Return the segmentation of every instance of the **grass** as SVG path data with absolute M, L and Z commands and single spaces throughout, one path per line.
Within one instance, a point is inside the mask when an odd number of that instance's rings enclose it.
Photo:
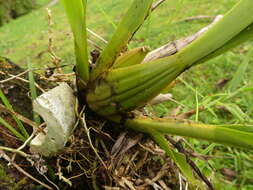
M 152 107 L 147 108 L 152 113 L 159 116 L 165 116 L 171 113 L 171 110 L 181 105 L 182 107 L 181 112 L 185 112 L 200 106 L 205 106 L 207 110 L 198 112 L 197 116 L 192 116 L 192 120 L 215 124 L 234 123 L 252 123 L 253 113 L 253 77 L 251 71 L 253 67 L 252 62 L 252 54 L 245 56 L 253 43 L 249 42 L 219 57 L 209 61 L 209 63 L 195 67 L 181 76 L 180 77 L 175 88 L 170 91 L 175 99 L 178 103 L 170 102 Z M 181 22 L 187 17 L 202 15 L 208 15 L 213 16 L 224 13 L 235 4 L 239 0 L 215 0 L 211 1 L 207 0 L 178 0 L 176 1 L 168 1 L 164 4 L 148 18 L 144 26 L 137 34 L 130 45 L 132 47 L 147 45 L 154 48 L 172 40 L 192 34 L 210 22 L 199 20 L 188 22 Z M 27 57 L 37 67 L 43 67 L 50 64 L 50 55 L 46 53 L 48 46 L 48 32 L 47 15 L 46 10 L 42 8 L 18 19 L 0 28 L 0 55 L 8 57 L 13 61 L 25 67 L 26 67 Z M 205 174 L 216 180 L 217 189 L 233 189 L 249 190 L 253 188 L 252 173 L 253 175 L 253 162 L 252 151 L 240 150 L 206 142 L 188 139 L 189 145 L 195 149 L 198 153 L 205 154 L 212 158 L 207 161 L 201 161 L 197 158 L 195 161 Z M 87 26 L 107 40 L 110 38 L 120 18 L 130 3 L 129 1 L 117 0 L 96 0 L 88 3 L 88 13 Z M 70 34 L 70 29 L 63 11 L 63 7 L 58 4 L 52 8 L 54 37 L 54 45 L 55 53 L 62 58 L 62 64 L 72 64 L 75 60 L 73 52 L 73 40 Z M 225 168 L 229 168 L 236 173 L 236 177 L 230 181 L 225 178 L 221 171 Z M 229 79 L 229 81 L 223 88 L 218 83 Z M 100 47 L 104 47 L 104 44 L 97 40 L 92 38 Z M 241 77 L 239 81 L 234 82 L 237 75 Z
M 29 135 L 26 130 L 24 126 L 20 120 L 14 115 L 12 115 L 13 118 L 17 124 L 18 127 L 22 134 L 21 134 L 17 131 L 11 126 L 3 120 L 4 119 L 0 117 L 0 123 L 1 123 L 7 128 L 17 137 L 21 140 L 24 141 L 29 137 Z M 6 107 L 9 110 L 13 111 L 12 105 L 10 103 L 0 88 L 0 99 Z
M 30 63 L 29 59 L 27 65 L 29 70 L 30 70 L 28 74 L 29 83 L 29 87 L 31 95 L 31 99 L 34 100 L 37 98 L 37 90 L 35 85 L 35 81 L 32 69 L 31 61 Z M 33 119 L 36 123 L 39 126 L 41 122 L 40 119 L 39 115 L 35 113 L 33 113 Z

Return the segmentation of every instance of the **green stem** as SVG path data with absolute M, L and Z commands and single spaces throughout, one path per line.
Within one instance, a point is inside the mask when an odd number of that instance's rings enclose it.
M 150 133 L 151 136 L 158 145 L 165 151 L 166 155 L 170 157 L 177 165 L 180 169 L 184 175 L 184 176 L 188 178 L 188 179 L 191 183 L 195 183 L 196 181 L 192 172 L 191 168 L 187 162 L 185 156 L 181 154 L 174 151 L 170 146 L 167 140 L 164 135 L 165 134 L 158 133 L 160 132 L 152 131 L 154 132 Z
M 26 138 L 21 134 L 13 127 L 8 123 L 1 117 L 0 118 L 0 124 L 1 124 L 6 127 L 9 131 L 19 139 L 24 142 L 26 141 Z
M 151 136 L 158 145 L 165 151 L 166 155 L 170 157 L 177 165 L 180 169 L 184 175 L 184 176 L 188 178 L 188 179 L 191 183 L 195 183 L 196 181 L 196 180 L 193 175 L 190 165 L 187 162 L 184 155 L 183 155 L 179 153 L 174 151 L 170 146 L 167 140 L 164 135 L 158 132 L 154 131 L 151 135 L 150 133 Z
M 127 126 L 135 130 L 150 134 L 155 131 L 165 134 L 169 134 L 194 138 L 206 140 L 213 142 L 216 142 L 237 147 L 249 148 L 253 149 L 253 133 L 249 130 L 241 129 L 237 127 L 233 128 L 234 127 L 212 125 L 202 124 L 184 120 L 170 119 L 152 119 L 141 117 L 135 119 L 130 119 L 126 121 L 126 126 Z
M 17 115 L 12 114 L 13 119 L 14 119 L 17 124 L 19 128 L 19 129 L 26 139 L 30 136 L 29 135 L 25 128 L 25 127 L 21 121 L 15 116 Z M 5 95 L 4 94 L 2 90 L 0 88 L 0 100 L 2 100 L 2 101 L 8 110 L 14 111 L 13 107 L 12 106 Z
M 35 85 L 35 81 L 32 69 L 32 66 L 30 60 L 27 60 L 28 69 L 30 70 L 28 74 L 29 82 L 29 89 L 31 94 L 31 98 L 33 102 L 37 97 L 37 90 Z M 40 123 L 41 125 L 41 120 L 39 115 L 37 113 L 33 112 L 33 119 L 39 127 Z

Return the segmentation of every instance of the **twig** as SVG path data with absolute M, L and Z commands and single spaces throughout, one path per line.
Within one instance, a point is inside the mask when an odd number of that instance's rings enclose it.
M 108 159 L 110 156 L 110 154 L 103 140 L 101 139 L 100 138 L 99 143 L 101 144 L 101 148 L 102 147 L 105 154 Z
M 178 101 L 173 98 L 170 98 L 170 101 L 175 103 L 183 107 L 184 108 L 188 108 L 188 106 Z
M 18 119 L 27 124 L 30 126 L 31 126 L 36 129 L 37 128 L 38 128 L 37 124 L 33 121 L 21 115 L 14 111 L 7 109 L 4 105 L 0 104 L 0 110 L 4 110 L 3 111 L 16 116 Z
M 28 70 L 24 70 L 26 71 L 20 73 L 17 75 L 11 77 L 7 79 L 0 81 L 0 83 L 4 83 L 14 79 L 17 77 L 19 77 L 29 72 L 30 72 L 29 68 Z
M 56 73 L 52 76 L 57 77 L 70 77 L 75 76 L 75 73 L 73 72 L 71 73 L 65 73 L 67 74 L 63 73 Z
M 51 7 L 57 4 L 59 0 L 52 0 L 48 5 L 47 3 L 46 7 Z
M 97 45 L 96 43 L 89 39 L 87 40 L 88 42 L 89 43 L 99 50 L 102 51 L 102 48 Z
M 4 151 L 0 150 L 0 157 L 4 158 L 7 161 L 20 172 L 29 178 L 38 183 L 47 189 L 51 190 L 55 190 L 53 188 L 37 179 L 31 175 L 23 169 L 10 159 L 10 158 L 7 154 L 6 155 Z
M 29 83 L 29 81 L 20 77 L 10 74 L 7 75 L 14 77 L 19 80 L 24 82 Z M 35 86 L 42 92 L 44 93 L 46 91 L 35 82 Z
M 58 171 L 56 175 L 59 176 L 59 180 L 61 180 L 68 184 L 70 186 L 72 186 L 72 182 L 70 180 L 63 176 L 63 174 L 61 170 L 62 170 L 62 167 L 60 165 L 60 159 L 58 158 L 56 163 L 57 169 Z
M 105 169 L 107 169 L 107 167 L 102 159 L 93 145 L 90 135 L 90 130 L 87 126 L 85 120 L 85 115 L 83 114 L 81 118 L 81 122 L 85 130 L 86 134 L 88 138 L 89 143 L 92 149 L 96 155 L 100 162 L 101 162 Z
M 16 78 L 18 79 L 23 75 L 31 71 L 41 70 L 45 70 L 44 69 L 35 68 L 31 69 L 28 69 L 23 72 L 20 73 L 16 75 L 8 74 L 8 73 L 6 74 L 12 77 L 5 79 L 1 81 L 0 80 L 0 84 L 3 83 L 7 82 Z M 6 73 L 0 71 L 1 74 L 5 75 Z
M 165 137 L 168 139 L 168 140 L 178 151 L 179 152 L 185 155 L 186 160 L 188 163 L 192 168 L 195 172 L 207 186 L 210 190 L 215 190 L 212 184 L 211 183 L 203 173 L 202 175 L 202 173 L 195 163 L 189 158 L 188 151 L 184 149 L 184 148 L 181 142 L 180 141 L 176 142 L 175 140 L 168 136 Z
M 93 31 L 91 29 L 87 28 L 87 31 L 95 37 L 97 38 L 106 44 L 109 42 L 102 37 Z
M 168 93 L 166 94 L 160 94 L 150 101 L 149 104 L 154 105 L 162 103 L 168 101 L 172 99 L 172 94 Z
M 156 189 L 160 189 L 162 190 L 162 189 L 159 185 L 154 182 L 156 182 L 163 178 L 163 177 L 167 172 L 169 167 L 167 166 L 169 165 L 164 164 L 160 170 L 156 175 L 156 176 L 151 179 L 148 178 L 144 180 L 146 182 L 142 185 L 141 186 L 141 187 L 145 187 L 149 185 L 154 186 L 152 187 L 156 187 Z
M 85 109 L 85 107 L 82 108 L 79 114 L 78 111 L 79 103 L 78 98 L 76 98 L 75 111 L 75 112 L 77 119 L 74 126 L 73 127 L 72 131 L 71 132 L 72 135 L 79 124 L 81 119 L 80 115 L 82 115 Z
M 190 117 L 195 114 L 196 114 L 197 110 L 195 109 L 189 111 L 176 116 L 176 118 L 185 119 Z M 200 106 L 198 109 L 199 113 L 200 111 L 204 111 L 205 109 L 205 107 L 204 106 Z
M 221 16 L 223 15 L 219 15 L 217 16 L 216 16 L 212 23 L 198 31 L 198 32 L 192 35 L 182 39 L 171 42 L 152 51 L 147 55 L 142 63 L 144 63 L 157 59 L 170 56 L 176 53 L 180 50 L 188 45 L 198 38 L 210 28 L 214 24 L 223 17 Z
M 187 22 L 197 20 L 211 20 L 215 19 L 216 16 L 212 16 L 202 15 L 198 15 L 200 16 L 195 16 L 189 17 L 179 21 L 177 22 Z
M 68 180 L 74 179 L 82 176 L 86 174 L 84 172 L 82 173 L 68 178 Z
M 27 146 L 27 145 L 34 137 L 36 133 L 35 130 L 26 141 L 17 149 L 15 150 L 20 151 Z M 16 153 L 14 154 L 13 155 L 11 160 L 14 161 L 16 157 Z
M 151 10 L 152 11 L 153 11 L 158 7 L 164 2 L 167 0 L 159 0 L 153 4 Z
M 0 146 L 0 154 L 1 152 L 2 151 L 6 151 L 18 154 L 21 156 L 26 158 L 30 156 L 24 152 L 17 149 L 10 148 L 8 147 Z
M 11 77 L 0 81 L 0 84 L 7 82 L 16 78 L 20 79 L 21 76 L 31 71 L 42 70 L 44 71 L 45 70 L 49 68 L 44 69 L 38 68 L 34 68 L 32 69 L 28 69 L 23 72 L 20 73 L 16 75 L 11 75 L 7 73 L 8 74 L 7 75 L 11 76 Z M 73 64 L 66 64 L 68 65 L 64 65 L 58 66 L 62 68 L 63 67 L 69 66 L 73 66 Z M 59 67 L 50 67 L 50 69 L 56 69 Z M 0 74 L 5 75 L 6 73 L 5 73 L 1 71 L 0 70 Z M 67 74 L 62 74 L 65 75 L 69 75 Z
M 172 109 L 168 115 L 168 117 L 176 117 L 178 115 L 182 108 L 182 106 L 178 105 L 180 106 L 176 106 L 178 107 Z
M 60 66 L 61 59 L 57 56 L 56 55 L 54 51 L 53 50 L 53 33 L 52 26 L 53 28 L 52 14 L 51 10 L 48 8 L 46 8 L 48 17 L 48 24 L 49 28 L 48 31 L 49 35 L 49 39 L 48 50 L 50 54 L 52 59 L 52 63 L 54 64 L 57 69 L 57 70 L 59 73 L 63 73 L 63 72 Z
M 43 177 L 51 184 L 58 190 L 60 190 L 58 186 L 50 180 L 47 176 L 43 174 Z
M 33 139 L 36 133 L 36 131 L 34 131 L 26 141 L 17 149 L 19 151 L 25 148 L 29 142 Z
M 93 170 L 91 178 L 92 182 L 92 186 L 94 190 L 100 190 L 100 189 L 97 184 L 97 177 L 95 173 L 95 171 L 97 167 L 98 164 L 96 160 L 93 161 L 93 166 L 94 170 Z M 95 146 L 98 147 L 98 139 L 96 139 L 95 142 Z
M 181 173 L 178 173 L 179 185 L 180 186 L 179 190 L 183 190 L 182 176 Z
M 164 190 L 172 190 L 165 184 L 164 180 L 158 180 L 158 182 L 163 189 Z
M 15 136 L 13 136 L 7 132 L 3 131 L 5 130 L 0 130 L 2 131 L 0 132 L 9 138 L 16 139 L 14 140 L 18 140 L 20 139 Z

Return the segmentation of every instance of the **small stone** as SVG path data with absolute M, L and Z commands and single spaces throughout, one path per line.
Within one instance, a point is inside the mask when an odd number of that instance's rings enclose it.
M 76 99 L 73 94 L 73 90 L 65 83 L 61 83 L 60 85 L 45 93 L 40 96 L 34 100 L 33 105 L 34 111 L 38 113 L 43 119 L 45 121 L 47 126 L 44 130 L 47 134 L 40 133 L 31 141 L 30 146 L 30 151 L 34 153 L 38 153 L 46 157 L 53 156 L 60 152 L 64 147 L 70 136 L 74 125 L 76 120 L 75 111 L 75 103 Z

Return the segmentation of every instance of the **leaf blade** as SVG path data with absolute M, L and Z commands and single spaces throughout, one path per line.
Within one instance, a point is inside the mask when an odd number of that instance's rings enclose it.
M 230 82 L 228 87 L 229 91 L 233 92 L 234 91 L 237 89 L 243 80 L 243 77 L 245 73 L 247 70 L 249 64 L 253 55 L 253 48 L 251 48 L 243 60 L 243 61 L 242 65 L 241 63 L 237 70 L 233 78 Z
M 83 81 L 87 82 L 89 79 L 89 64 L 88 60 L 87 41 L 86 20 L 86 4 L 87 4 L 86 0 L 76 0 L 72 1 L 66 0 L 61 0 L 62 4 L 63 4 L 71 27 L 74 38 L 75 51 L 76 59 L 77 72 L 80 76 Z
M 111 39 L 97 61 L 96 66 L 91 73 L 91 80 L 95 80 L 99 75 L 109 69 L 113 64 L 115 60 L 123 49 L 127 47 L 126 46 L 129 41 L 132 37 L 136 31 L 142 25 L 150 10 L 153 2 L 153 0 L 134 0 L 134 1 L 119 24 Z

